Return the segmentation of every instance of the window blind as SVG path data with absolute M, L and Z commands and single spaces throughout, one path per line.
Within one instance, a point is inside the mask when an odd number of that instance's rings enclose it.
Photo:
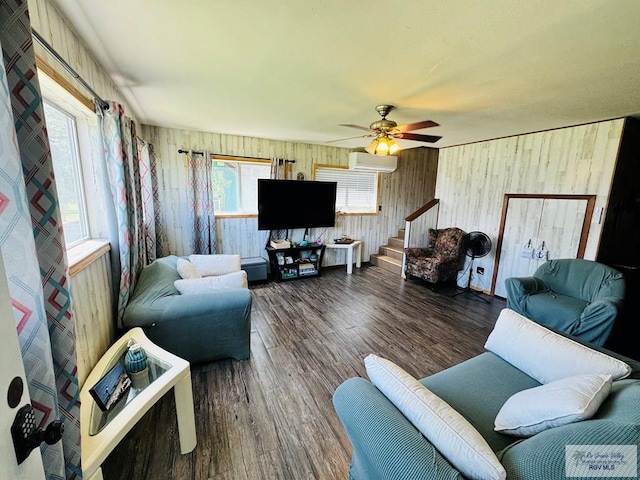
M 336 204 L 336 210 L 345 213 L 375 213 L 377 210 L 377 191 L 378 181 L 376 172 L 364 172 L 348 170 L 343 168 L 317 167 L 315 174 L 315 179 L 319 181 L 332 181 L 337 183 Z

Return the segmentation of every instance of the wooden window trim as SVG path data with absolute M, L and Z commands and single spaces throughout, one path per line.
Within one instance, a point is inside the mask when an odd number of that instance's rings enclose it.
M 95 104 L 90 98 L 86 96 L 76 88 L 64 77 L 46 62 L 43 58 L 36 54 L 36 67 L 59 85 L 77 100 L 90 110 L 95 112 Z
M 109 242 L 105 240 L 93 239 L 89 239 L 72 246 L 67 249 L 67 256 L 69 267 L 69 274 L 72 278 L 81 271 L 86 268 L 111 250 L 111 247 Z

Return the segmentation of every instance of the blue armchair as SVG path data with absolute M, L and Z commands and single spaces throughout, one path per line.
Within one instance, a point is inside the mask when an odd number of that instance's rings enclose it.
M 622 273 L 608 266 L 592 261 L 580 259 L 560 259 L 549 261 L 539 267 L 531 277 L 505 279 L 507 294 L 507 307 L 534 321 L 599 346 L 604 345 L 610 333 L 622 307 L 625 290 L 625 283 Z

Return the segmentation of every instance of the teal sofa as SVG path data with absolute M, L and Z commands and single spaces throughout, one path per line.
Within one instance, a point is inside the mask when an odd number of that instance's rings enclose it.
M 125 310 L 123 321 L 126 328 L 141 327 L 150 340 L 170 352 L 194 364 L 227 358 L 245 359 L 250 357 L 250 338 L 252 297 L 248 288 L 240 288 L 212 291 L 208 293 L 181 295 L 174 286 L 175 281 L 181 279 L 176 268 L 178 257 L 172 255 L 158 259 L 143 269 L 136 284 L 134 292 Z
M 606 265 L 592 261 L 580 259 L 560 259 L 549 261 L 540 266 L 531 277 L 519 277 L 508 278 L 504 281 L 507 292 L 507 307 L 526 317 L 543 325 L 566 333 L 599 346 L 605 345 L 622 307 L 625 291 L 625 282 L 622 273 Z
M 631 374 L 625 379 L 614 381 L 611 392 L 591 419 L 551 428 L 524 439 L 494 431 L 494 419 L 508 398 L 517 392 L 538 386 L 539 382 L 489 350 L 477 356 L 419 381 L 463 416 L 484 438 L 506 470 L 507 480 L 565 480 L 565 445 L 640 445 L 640 363 L 599 347 L 589 347 L 624 361 L 631 367 Z M 345 380 L 335 391 L 333 397 L 334 407 L 352 446 L 352 458 L 349 470 L 349 480 L 436 480 L 465 478 L 421 433 L 382 392 L 367 379 L 355 377 Z

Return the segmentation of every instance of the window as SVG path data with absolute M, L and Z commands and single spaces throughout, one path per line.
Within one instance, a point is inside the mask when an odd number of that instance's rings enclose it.
M 269 178 L 271 169 L 271 162 L 267 160 L 251 159 L 239 159 L 235 157 L 228 157 L 212 155 L 212 186 L 215 215 L 239 216 L 244 215 L 257 215 L 257 180 L 261 178 Z
M 79 154 L 77 129 L 75 118 L 63 110 L 46 101 L 44 105 L 45 117 L 49 139 L 58 195 L 60 209 L 62 218 L 65 241 L 68 246 L 89 237 Z
M 56 75 L 52 68 L 37 59 L 39 80 L 43 99 L 44 119 L 46 123 L 50 146 L 70 270 L 72 275 L 86 266 L 85 259 L 108 246 L 108 242 L 100 239 L 108 238 L 109 234 L 105 212 L 105 200 L 109 194 L 105 189 L 105 184 L 100 166 L 100 143 L 93 101 L 85 97 L 65 80 Z
M 341 213 L 362 214 L 373 214 L 377 213 L 378 193 L 378 174 L 375 172 L 369 172 L 355 171 L 342 167 L 323 165 L 316 165 L 315 170 L 315 180 L 322 181 L 337 181 L 336 210 Z

